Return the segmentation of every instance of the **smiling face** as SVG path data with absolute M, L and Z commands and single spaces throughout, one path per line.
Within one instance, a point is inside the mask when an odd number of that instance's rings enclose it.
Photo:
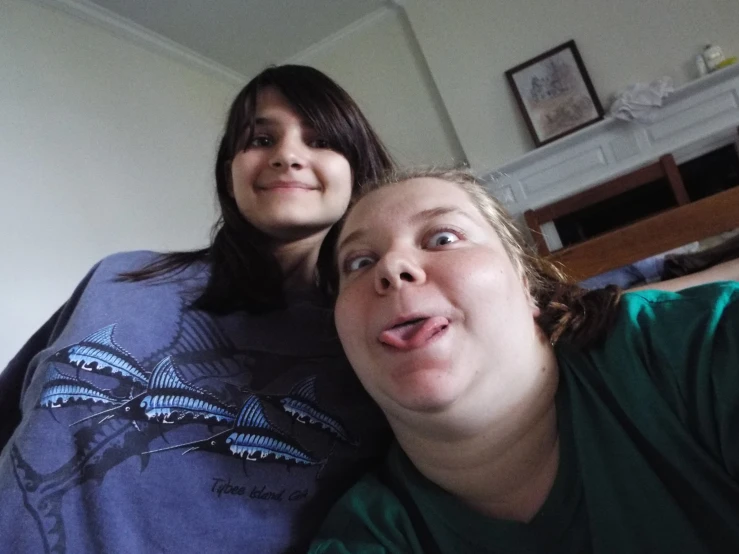
M 338 258 L 340 281 L 335 317 L 339 336 L 349 359 L 364 386 L 391 419 L 405 411 L 439 412 L 463 403 L 470 407 L 494 404 L 511 406 L 506 396 L 516 397 L 516 388 L 525 388 L 532 375 L 510 369 L 521 365 L 534 367 L 532 353 L 541 341 L 534 320 L 538 312 L 521 277 L 496 234 L 465 191 L 456 184 L 432 178 L 418 178 L 380 188 L 361 199 L 350 212 L 339 239 Z
M 231 163 L 230 191 L 242 215 L 259 230 L 276 239 L 291 241 L 324 233 L 344 214 L 351 196 L 352 174 L 350 164 L 343 155 L 331 149 L 327 141 L 302 120 L 279 91 L 268 87 L 257 97 L 254 136 L 246 148 L 235 156 Z

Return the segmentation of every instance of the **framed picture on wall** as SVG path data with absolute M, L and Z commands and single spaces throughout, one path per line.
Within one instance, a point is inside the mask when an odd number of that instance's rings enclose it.
M 603 119 L 604 112 L 574 41 L 570 40 L 519 65 L 505 72 L 506 77 L 511 87 L 528 128 L 537 147 L 548 143 Z

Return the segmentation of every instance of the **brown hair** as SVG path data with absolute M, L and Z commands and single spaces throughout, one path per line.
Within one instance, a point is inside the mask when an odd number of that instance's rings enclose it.
M 378 189 L 412 179 L 433 178 L 455 184 L 465 191 L 479 211 L 496 232 L 515 267 L 528 284 L 529 291 L 540 310 L 537 323 L 553 345 L 561 340 L 579 347 L 587 347 L 602 340 L 613 322 L 622 293 L 620 287 L 610 286 L 603 289 L 589 290 L 582 288 L 567 276 L 563 268 L 545 259 L 532 249 L 510 215 L 496 198 L 489 193 L 482 182 L 466 169 L 442 169 L 432 168 L 398 171 L 389 173 L 380 180 L 367 184 L 353 200 L 347 213 L 364 197 Z M 338 274 L 334 265 L 329 281 L 332 290 L 337 290 Z
M 220 217 L 213 229 L 211 246 L 199 250 L 164 254 L 143 268 L 121 274 L 120 279 L 127 281 L 142 281 L 159 278 L 169 278 L 195 263 L 204 262 L 210 266 L 209 280 L 191 306 L 216 313 L 229 313 L 240 310 L 256 313 L 268 311 L 284 305 L 283 274 L 271 250 L 271 240 L 244 218 L 229 191 L 230 165 L 236 155 L 247 147 L 254 135 L 256 103 L 260 92 L 268 88 L 277 89 L 299 115 L 328 140 L 330 147 L 344 156 L 352 168 L 352 190 L 356 194 L 364 182 L 375 180 L 394 167 L 394 162 L 358 106 L 346 91 L 325 74 L 311 67 L 296 65 L 268 67 L 244 86 L 232 103 L 218 151 L 215 166 L 216 192 L 220 207 Z

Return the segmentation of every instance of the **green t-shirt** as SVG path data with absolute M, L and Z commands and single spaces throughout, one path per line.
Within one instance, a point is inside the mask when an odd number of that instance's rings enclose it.
M 531 523 L 496 520 L 475 512 L 421 475 L 397 446 L 389 455 L 384 479 L 370 474 L 352 488 L 333 509 L 310 550 L 311 554 L 424 553 L 424 540 L 430 540 L 441 553 L 506 553 L 689 554 L 739 552 L 739 283 L 717 283 L 674 293 L 651 291 L 625 294 L 615 326 L 602 346 L 581 352 L 565 345 L 556 348 L 561 378 L 556 400 L 560 438 L 560 469 L 548 498 Z

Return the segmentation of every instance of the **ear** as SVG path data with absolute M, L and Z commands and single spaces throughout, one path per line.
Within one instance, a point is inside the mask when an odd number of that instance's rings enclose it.
M 535 300 L 529 294 L 529 304 L 531 309 L 532 315 L 533 318 L 536 319 L 541 315 L 541 311 L 540 307 L 536 304 Z
M 541 310 L 532 294 L 527 278 L 523 276 L 522 280 L 524 288 L 528 300 L 528 304 L 530 308 L 534 319 L 538 318 L 541 313 Z

